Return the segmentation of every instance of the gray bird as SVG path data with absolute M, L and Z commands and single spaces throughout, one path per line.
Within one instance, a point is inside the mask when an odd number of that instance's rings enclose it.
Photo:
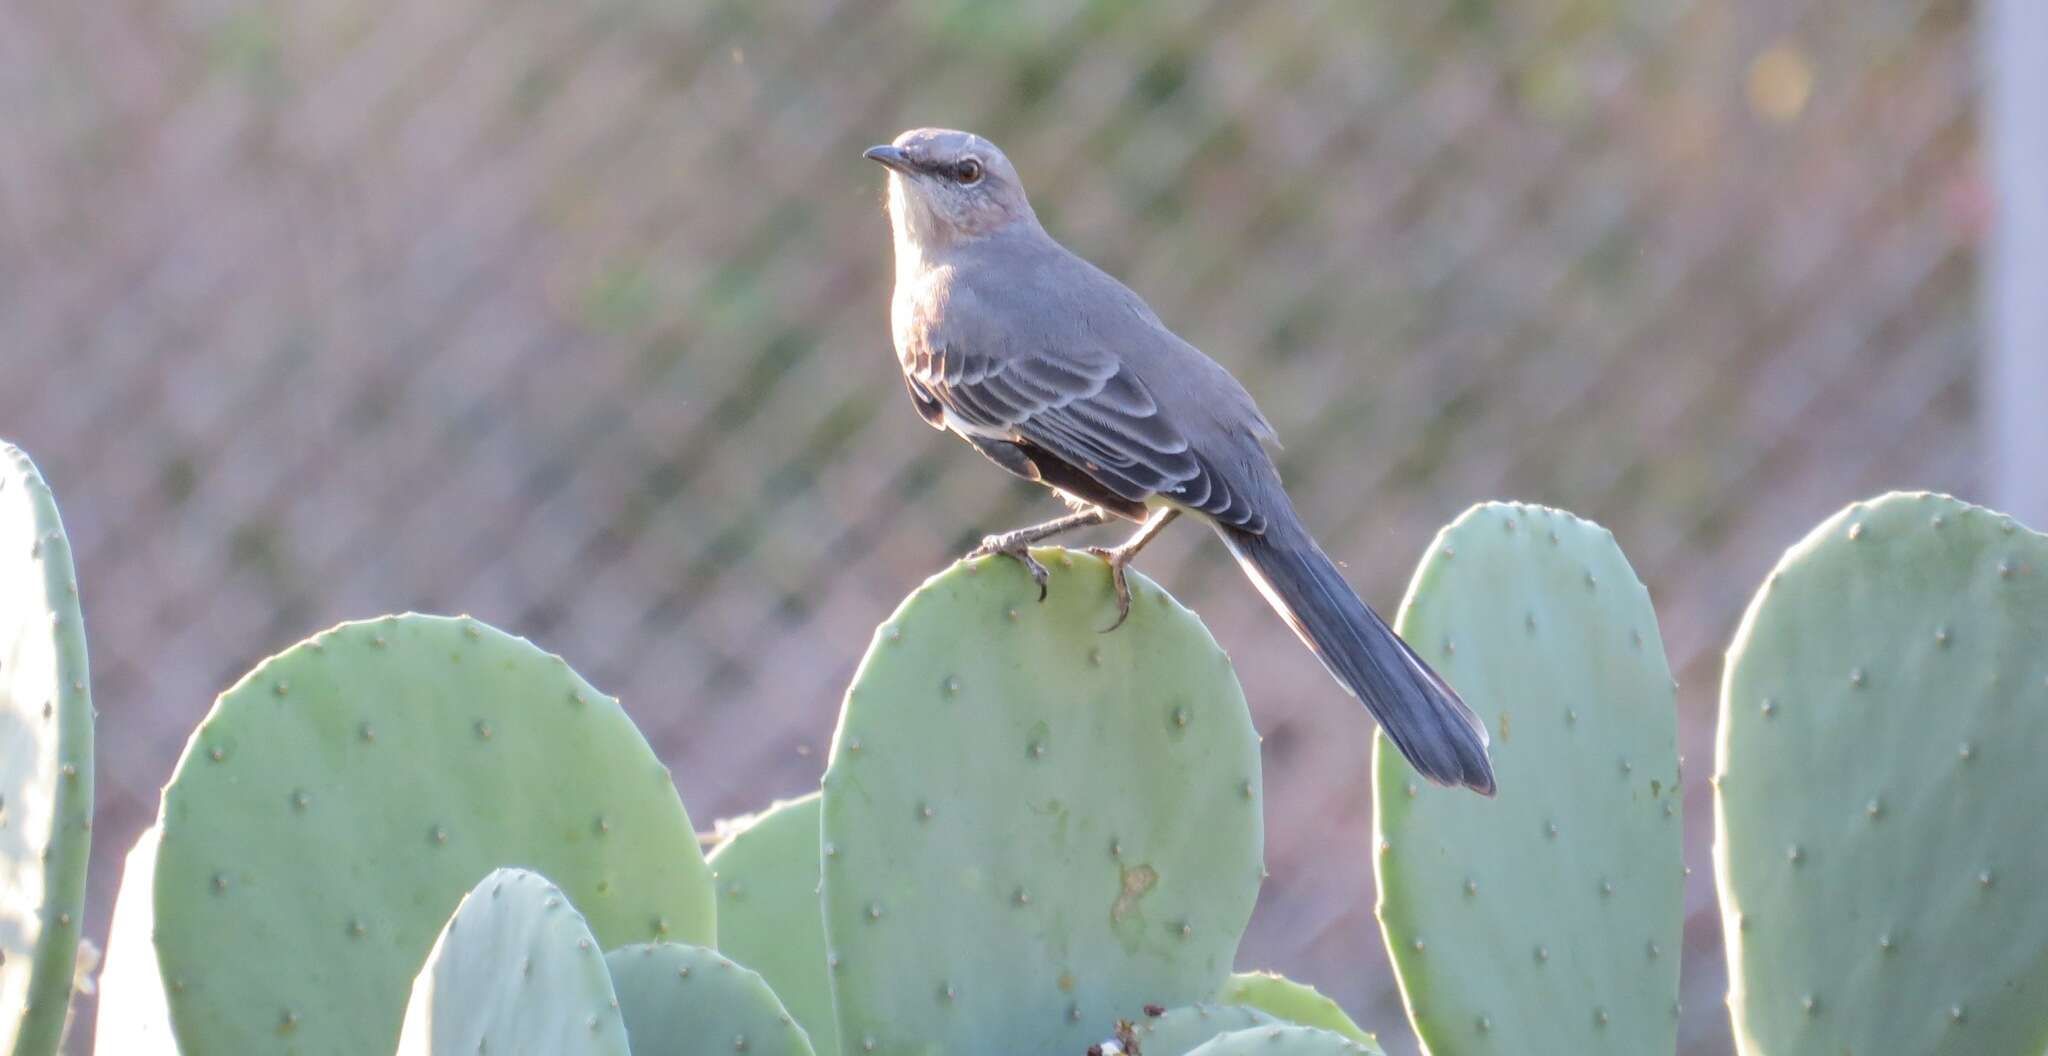
M 1057 491 L 1076 512 L 1050 523 L 987 537 L 973 555 L 1004 554 L 1022 563 L 1045 593 L 1046 571 L 1028 552 L 1029 545 L 1065 531 L 1120 518 L 1142 525 L 1127 543 L 1094 551 L 1110 563 L 1121 623 L 1130 608 L 1124 568 L 1149 540 L 1182 512 L 1198 516 L 1212 526 L 1265 597 L 1345 688 L 1362 701 L 1409 762 L 1431 781 L 1494 793 L 1485 727 L 1461 700 L 1354 592 L 1296 515 L 1265 445 L 1277 435 L 1245 390 L 1224 368 L 1169 330 L 1135 292 L 1053 240 L 1039 224 L 1011 161 L 987 139 L 961 131 L 916 128 L 864 154 L 888 168 L 888 207 L 894 239 L 893 339 L 910 397 L 927 424 L 959 435 L 999 467 Z

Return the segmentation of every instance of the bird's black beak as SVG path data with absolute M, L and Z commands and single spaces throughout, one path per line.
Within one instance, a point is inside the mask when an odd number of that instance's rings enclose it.
M 909 174 L 914 173 L 914 166 L 908 157 L 900 148 L 886 144 L 872 147 L 865 151 L 863 156 L 898 172 Z

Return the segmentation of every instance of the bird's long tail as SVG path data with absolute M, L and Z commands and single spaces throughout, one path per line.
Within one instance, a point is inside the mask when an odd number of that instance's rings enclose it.
M 1457 694 L 1358 597 L 1332 562 L 1290 512 L 1268 523 L 1266 532 L 1257 535 L 1217 524 L 1217 530 L 1262 594 L 1318 656 L 1334 677 L 1364 704 L 1406 759 L 1424 776 L 1440 784 L 1469 787 L 1490 797 L 1496 789 L 1484 725 Z

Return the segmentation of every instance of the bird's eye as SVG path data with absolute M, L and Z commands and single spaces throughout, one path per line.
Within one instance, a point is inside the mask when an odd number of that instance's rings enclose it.
M 982 165 L 977 159 L 967 158 L 958 164 L 955 170 L 956 179 L 963 185 L 972 185 L 979 182 L 984 175 Z

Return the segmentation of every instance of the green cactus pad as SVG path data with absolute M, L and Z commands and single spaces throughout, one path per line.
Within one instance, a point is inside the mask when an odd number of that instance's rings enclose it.
M 733 833 L 708 856 L 718 894 L 719 950 L 758 971 L 808 1034 L 814 1049 L 823 1056 L 838 1056 L 840 1045 L 827 972 L 822 913 L 819 904 L 819 795 L 814 793 L 739 822 Z
M 109 930 L 107 956 L 99 977 L 94 1052 L 103 1056 L 175 1056 L 165 992 L 159 975 L 154 941 L 153 882 L 159 837 L 157 828 L 145 829 L 127 856 Z
M 1358 1026 L 1335 1001 L 1313 987 L 1270 972 L 1250 972 L 1233 974 L 1218 999 L 1225 1004 L 1252 1007 L 1283 1021 L 1330 1030 L 1356 1041 L 1376 1045 L 1376 1037 Z
M 458 899 L 494 867 L 513 864 L 538 870 L 562 886 L 606 945 L 662 937 L 712 942 L 714 910 L 708 870 L 671 779 L 616 700 L 596 692 L 557 657 L 472 619 L 409 615 L 341 625 L 264 662 L 219 699 L 190 741 L 164 796 L 155 896 L 158 953 L 177 1035 L 189 1056 L 222 1053 L 360 1054 L 395 1042 L 409 982 Z
M 1158 1016 L 1144 1015 L 1130 1021 L 1139 1056 L 1184 1056 L 1208 1041 L 1223 1034 L 1256 1027 L 1278 1025 L 1281 1021 L 1253 1007 L 1235 1004 L 1199 1003 L 1167 1010 Z
M 1428 785 L 1381 736 L 1374 749 L 1375 827 L 1382 928 L 1413 1025 L 1428 1050 L 1440 1056 L 1494 1053 L 1669 1053 L 1675 1048 L 1683 879 L 1675 691 L 1650 599 L 1608 531 L 1564 512 L 1532 506 L 1487 503 L 1469 510 L 1439 534 L 1412 582 L 1397 625 L 1404 638 L 1460 692 L 1490 730 L 1500 792 L 1494 800 Z
M 1188 1056 L 1359 1056 L 1363 1054 L 1381 1055 L 1378 1048 L 1330 1031 L 1293 1024 L 1284 1024 L 1237 1031 L 1219 1036 L 1191 1051 Z M 1143 1056 L 1152 1056 L 1149 1050 L 1143 1050 Z
M 2041 756 L 2048 739 L 2048 540 L 2002 515 L 1934 494 L 1894 494 L 1844 509 L 1790 550 L 1752 601 L 1727 658 L 1717 750 L 1715 862 L 1731 971 L 1729 1011 L 1743 1053 L 1899 1053 L 2033 1056 L 2048 1049 L 2048 848 L 2040 833 L 2048 797 Z
M 630 1056 L 626 1029 L 604 956 L 584 919 L 558 888 L 541 876 L 523 869 L 505 868 L 492 871 L 461 901 L 437 939 L 412 985 L 396 1056 Z
M 1097 631 L 1115 618 L 1106 566 L 1095 558 L 1045 549 L 1052 576 L 1046 602 L 1016 562 L 1003 557 L 959 564 L 922 585 L 880 629 L 848 693 L 823 785 L 824 907 L 842 1044 L 848 1052 L 987 1051 L 992 1038 L 1008 1053 L 1081 1052 L 1115 1018 L 1137 1019 L 1146 1003 L 1173 1005 L 1211 998 L 1223 983 L 1261 882 L 1262 846 L 1259 745 L 1231 665 L 1197 618 L 1140 574 L 1129 577 L 1134 599 L 1128 622 L 1110 634 Z
M 749 1056 L 815 1056 L 808 1037 L 762 976 L 716 951 L 683 944 L 657 943 L 625 946 L 606 955 L 635 1056 L 693 1056 L 710 1053 L 743 1053 Z
M 82 919 L 93 807 L 93 720 L 85 637 L 72 554 L 51 491 L 25 452 L 0 442 L 0 1054 L 40 1056 L 56 1051 L 67 1013 Z

